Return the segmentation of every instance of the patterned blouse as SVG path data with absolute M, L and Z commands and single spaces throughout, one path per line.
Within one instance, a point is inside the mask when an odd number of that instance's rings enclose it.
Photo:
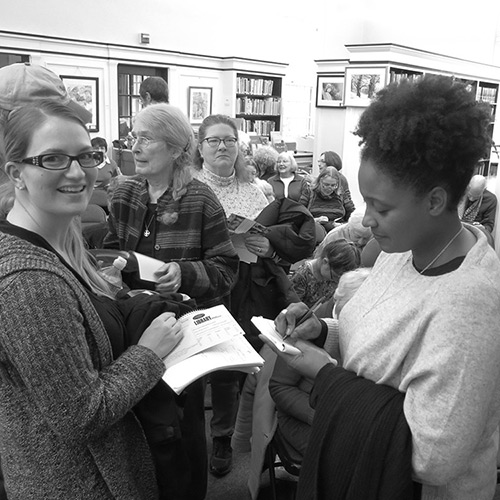
M 235 173 L 228 177 L 222 177 L 215 174 L 204 166 L 201 170 L 194 170 L 193 175 L 212 189 L 223 207 L 227 218 L 232 213 L 234 213 L 253 220 L 259 215 L 263 208 L 267 206 L 268 202 L 266 197 L 256 184 L 241 181 L 236 177 Z
M 312 268 L 312 261 L 308 260 L 299 267 L 291 277 L 291 281 L 295 291 L 301 300 L 309 307 L 311 307 L 320 299 L 328 300 L 332 297 L 338 285 L 338 279 L 330 280 L 319 280 L 314 274 Z

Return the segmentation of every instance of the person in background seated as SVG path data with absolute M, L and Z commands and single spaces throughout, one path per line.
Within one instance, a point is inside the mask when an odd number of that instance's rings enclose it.
M 140 86 L 139 93 L 142 105 L 146 107 L 152 104 L 163 103 L 169 104 L 169 90 L 167 82 L 161 77 L 155 76 L 151 76 L 142 81 Z
M 460 218 L 464 222 L 480 225 L 492 235 L 494 229 L 497 203 L 497 199 L 495 195 L 486 189 L 487 179 L 481 175 L 474 175 L 471 179 L 466 190 L 466 194 L 459 204 L 458 209 Z
M 260 178 L 259 179 L 257 166 L 255 160 L 251 158 L 247 158 L 247 166 L 250 177 L 251 182 L 255 183 L 259 187 L 266 197 L 269 203 L 275 200 L 275 198 L 272 186 L 266 181 Z
M 366 479 L 357 485 L 361 498 L 367 498 L 370 485 L 377 484 L 382 498 L 411 498 L 421 484 L 421 497 L 439 500 L 492 499 L 497 483 L 497 459 L 500 413 L 500 335 L 500 261 L 481 230 L 471 225 L 463 226 L 456 208 L 489 141 L 490 106 L 477 102 L 465 85 L 451 77 L 428 75 L 416 82 L 402 81 L 383 88 L 362 115 L 355 133 L 361 138 L 361 161 L 358 175 L 360 191 L 366 203 L 364 224 L 369 226 L 382 251 L 367 279 L 341 311 L 338 333 L 333 331 L 332 319 L 315 317 L 294 328 L 296 321 L 308 308 L 294 303 L 275 319 L 276 329 L 283 335 L 289 332 L 303 354 L 286 358 L 291 366 L 314 380 L 310 401 L 316 412 L 298 486 L 298 497 L 320 487 L 327 499 L 343 492 L 352 481 L 351 466 Z M 319 344 L 331 334 L 338 351 L 332 355 L 340 364 L 337 368 L 326 355 L 303 339 L 318 339 Z M 377 453 L 377 464 L 386 459 L 385 468 L 373 475 L 373 453 Z M 341 450 L 350 450 L 349 459 Z
M 85 125 L 71 109 L 54 100 L 34 102 L 11 112 L 5 123 L 5 169 L 15 198 L 5 221 L 0 222 L 0 349 L 2 360 L 0 451 L 8 499 L 36 499 L 131 498 L 153 500 L 159 498 L 152 458 L 141 427 L 131 410 L 161 378 L 165 369 L 162 359 L 170 353 L 182 336 L 179 325 L 171 313 L 161 314 L 145 331 L 138 342 L 114 360 L 109 339 L 98 310 L 98 303 L 106 298 L 111 300 L 109 288 L 97 272 L 85 251 L 77 219 L 87 206 L 97 175 L 96 167 L 103 161 L 103 154 L 92 150 L 89 134 Z
M 311 185 L 304 189 L 299 201 L 311 212 L 317 223 L 324 227 L 325 234 L 336 226 L 336 222 L 340 223 L 348 221 L 351 214 L 355 208 L 352 200 L 346 198 L 340 180 L 339 172 L 333 167 L 325 167 Z
M 276 173 L 275 168 L 279 153 L 271 146 L 261 146 L 253 153 L 253 158 L 256 163 L 259 178 L 266 181 Z
M 367 243 L 372 237 L 371 228 L 363 226 L 362 222 L 364 217 L 364 212 L 356 209 L 351 215 L 347 223 L 338 225 L 328 232 L 322 241 L 317 245 L 314 256 L 317 257 L 324 247 L 329 243 L 337 239 L 344 238 L 348 241 L 352 242 L 362 251 Z M 373 266 L 365 266 L 369 268 Z
M 305 179 L 297 173 L 298 165 L 292 153 L 286 151 L 279 154 L 276 162 L 275 169 L 276 175 L 269 178 L 268 181 L 273 188 L 274 192 L 276 198 L 289 198 L 295 201 L 299 201 L 302 192 L 306 183 Z
M 114 160 L 108 157 L 107 152 L 108 148 L 107 141 L 101 137 L 94 137 L 91 141 L 92 147 L 97 151 L 102 151 L 104 154 L 104 160 L 102 164 L 97 167 L 97 177 L 90 203 L 96 204 L 104 208 L 107 213 L 109 200 L 108 193 L 108 189 L 111 178 L 122 174 Z
M 347 200 L 352 200 L 347 179 L 341 172 L 343 165 L 341 157 L 337 153 L 333 151 L 326 151 L 321 154 L 318 163 L 320 173 L 325 168 L 329 166 L 335 167 L 339 173 L 341 183 L 345 196 Z
M 301 463 L 306 450 L 314 415 L 314 410 L 309 403 L 309 397 L 314 381 L 307 377 L 302 376 L 299 372 L 290 367 L 282 358 L 277 358 L 275 366 L 269 384 L 269 391 L 276 405 L 280 433 L 291 448 L 289 451 L 296 462 Z M 333 316 L 332 327 L 338 329 L 338 318 L 343 307 L 352 297 L 371 272 L 369 268 L 359 268 L 348 271 L 341 275 L 333 295 L 334 303 L 329 310 L 328 316 Z M 331 345 L 325 344 L 323 347 L 328 354 L 332 355 L 335 351 Z
M 294 289 L 302 302 L 311 307 L 319 301 L 324 302 L 328 301 L 333 295 L 339 282 L 340 277 L 346 272 L 357 268 L 360 264 L 360 252 L 354 243 L 350 242 L 345 239 L 337 239 L 324 246 L 317 256 L 312 259 L 307 260 L 296 270 L 291 279 Z

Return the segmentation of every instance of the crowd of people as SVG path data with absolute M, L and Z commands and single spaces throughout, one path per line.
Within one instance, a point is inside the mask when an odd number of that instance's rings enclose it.
M 0 189 L 0 461 L 5 485 L 0 498 L 23 500 L 43 498 L 201 500 L 207 498 L 208 471 L 218 478 L 231 473 L 234 433 L 252 404 L 242 407 L 240 395 L 259 386 L 273 420 L 301 466 L 296 498 L 491 500 L 495 491 L 500 411 L 500 344 L 496 330 L 500 317 L 500 263 L 493 248 L 496 199 L 474 169 L 488 144 L 489 110 L 452 78 L 431 76 L 385 87 L 362 115 L 356 131 L 362 149 L 358 180 L 365 207 L 356 211 L 339 154 L 327 150 L 320 155 L 317 173 L 300 173 L 293 154 L 264 146 L 253 152 L 241 146 L 236 121 L 222 114 L 206 116 L 195 135 L 184 112 L 168 103 L 168 86 L 160 77 L 147 78 L 141 87 L 142 107 L 129 130 L 136 175 L 125 176 L 107 155 L 107 140 L 88 135 L 86 111 L 70 101 L 59 78 L 48 70 L 34 65 L 16 64 L 0 69 L 0 160 L 3 168 Z M 247 340 L 266 360 L 264 371 L 251 375 L 225 369 L 200 378 L 177 395 L 162 379 L 165 360 L 183 337 L 178 317 L 187 311 L 224 304 L 244 330 Z M 130 255 L 122 276 L 127 290 L 144 292 L 114 296 L 90 247 Z M 299 354 L 284 353 L 266 340 L 251 321 L 253 315 L 274 319 L 277 332 L 299 349 Z M 79 222 L 89 203 L 101 204 L 108 218 L 92 243 Z M 142 280 L 132 251 L 163 261 L 156 283 Z M 237 245 L 226 222 L 234 213 L 258 224 L 262 231 L 245 233 Z M 210 384 L 212 453 L 208 458 L 204 408 L 206 387 Z

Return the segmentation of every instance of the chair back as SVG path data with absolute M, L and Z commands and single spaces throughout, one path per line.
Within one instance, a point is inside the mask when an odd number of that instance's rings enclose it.
M 102 207 L 95 204 L 89 204 L 86 209 L 81 215 L 81 223 L 82 229 L 90 226 L 107 222 L 107 216 L 105 211 Z

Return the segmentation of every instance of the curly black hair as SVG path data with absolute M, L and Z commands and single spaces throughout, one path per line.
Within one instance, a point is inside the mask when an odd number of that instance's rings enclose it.
M 354 133 L 361 137 L 362 159 L 373 161 L 379 169 L 395 181 L 409 187 L 419 196 L 423 196 L 436 186 L 442 186 L 448 192 L 448 209 L 454 209 L 464 193 L 478 161 L 491 146 L 487 130 L 490 119 L 489 105 L 475 102 L 475 97 L 465 86 L 451 77 L 428 75 L 416 82 L 403 81 L 389 85 L 380 91 L 376 98 L 363 114 Z

